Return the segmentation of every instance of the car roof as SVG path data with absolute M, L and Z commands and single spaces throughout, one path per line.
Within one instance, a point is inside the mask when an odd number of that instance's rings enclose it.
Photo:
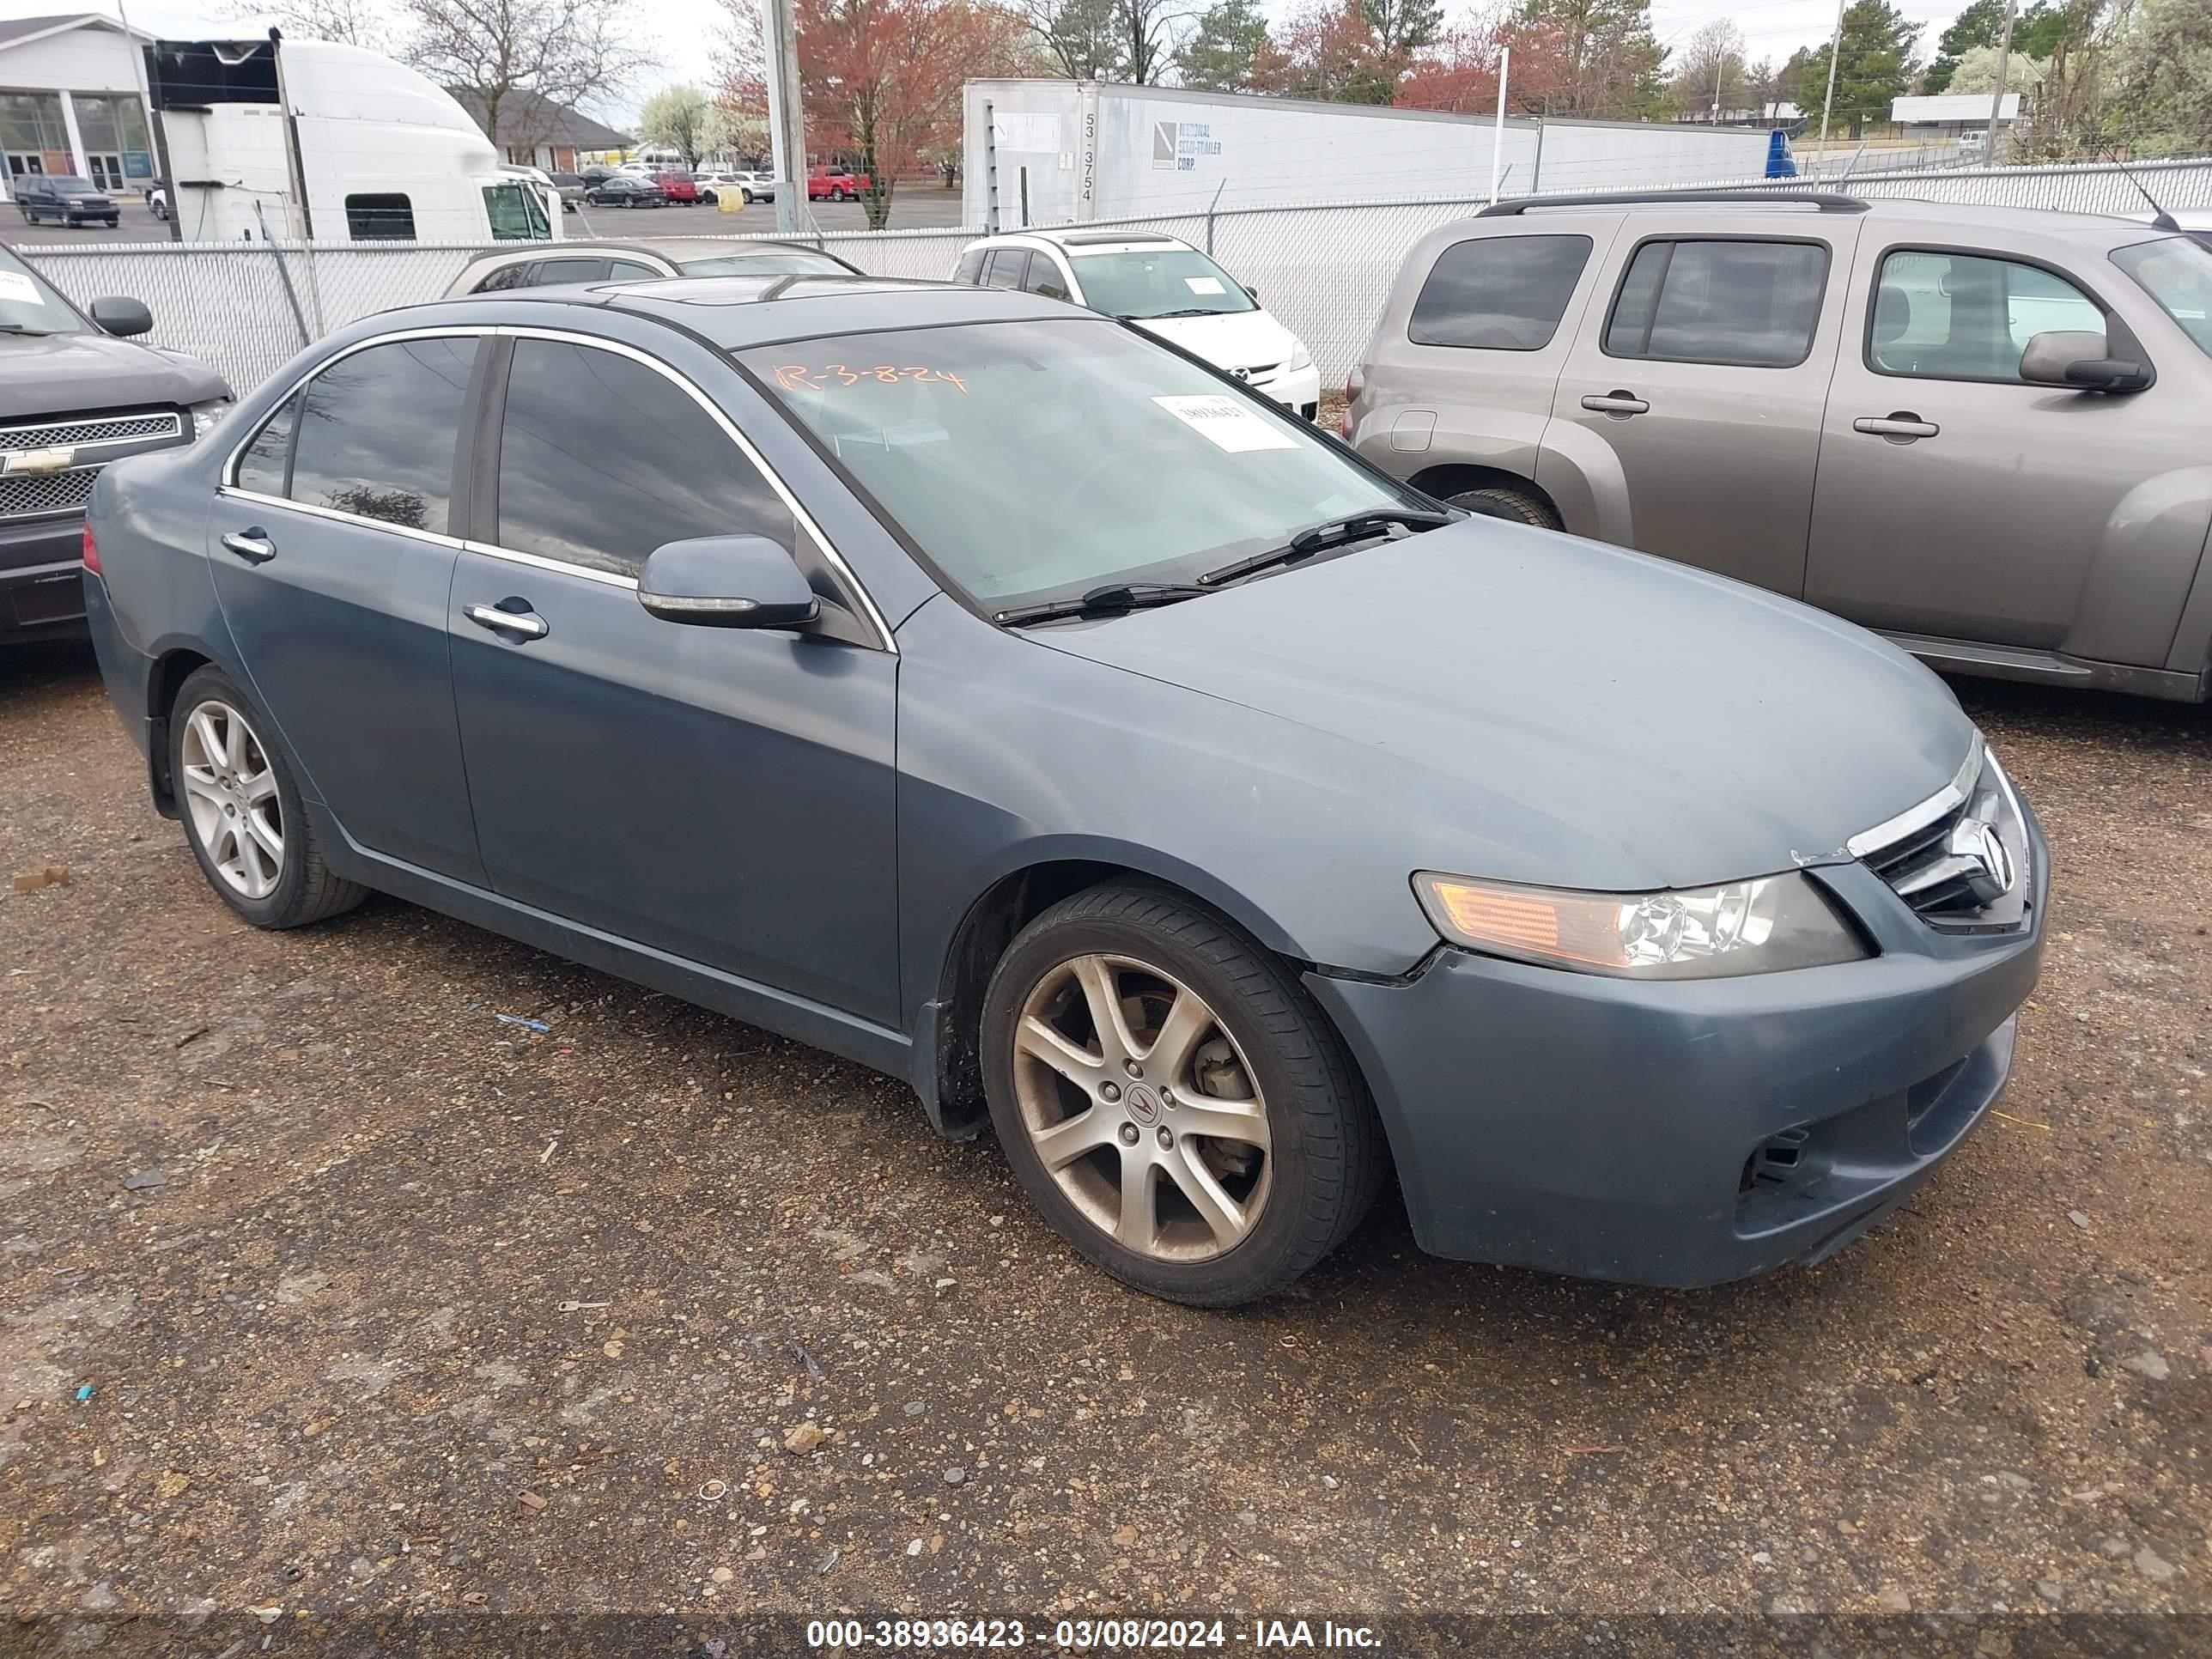
M 1481 215 L 1443 228 L 1455 241 L 1469 234 L 1538 234 L 1538 228 L 1583 219 L 1694 219 L 1696 228 L 1778 228 L 1804 219 L 1838 217 L 1902 227 L 1925 227 L 1930 235 L 1973 240 L 1979 232 L 1999 250 L 2038 240 L 2106 248 L 2142 240 L 2147 226 L 2129 217 L 2032 208 L 1940 202 L 1908 198 L 1808 196 L 1800 204 L 1790 191 L 1764 192 L 1735 200 L 1732 192 L 1686 191 L 1673 200 L 1664 192 L 1639 193 L 1613 200 L 1595 196 L 1548 202 L 1540 197 L 1504 206 L 1519 210 Z
M 1171 247 L 1195 251 L 1194 246 L 1170 235 L 1152 232 L 1089 229 L 1079 226 L 1063 229 L 1020 231 L 985 237 L 968 245 L 969 248 L 1009 246 L 1034 247 L 1041 245 L 1057 248 L 1072 256 L 1097 252 Z
M 1022 291 L 872 276 L 729 276 L 552 286 L 461 296 L 381 313 L 346 332 L 368 335 L 412 325 L 453 325 L 465 318 L 488 326 L 520 322 L 550 323 L 548 310 L 617 311 L 672 325 L 730 351 L 780 341 L 967 323 L 1054 319 L 1108 322 L 1088 310 Z
M 778 252 L 795 249 L 809 252 L 823 252 L 808 243 L 732 237 L 695 236 L 641 241 L 592 238 L 538 242 L 488 250 L 471 258 L 464 270 L 483 264 L 533 258 L 558 258 L 579 251 L 621 253 L 657 258 L 666 263 L 678 264 L 687 260 L 758 252 Z

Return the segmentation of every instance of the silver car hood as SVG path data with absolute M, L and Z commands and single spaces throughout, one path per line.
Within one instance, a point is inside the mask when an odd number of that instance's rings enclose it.
M 1279 717 L 1370 750 L 1354 769 L 1389 781 L 1375 812 L 1406 845 L 1407 865 L 1522 881 L 1617 890 L 1696 885 L 1848 857 L 1846 840 L 1944 787 L 1973 742 L 1974 729 L 1944 683 L 1906 654 L 1861 628 L 1753 587 L 1595 543 L 1478 519 L 1159 609 L 1033 633 L 1039 643 Z

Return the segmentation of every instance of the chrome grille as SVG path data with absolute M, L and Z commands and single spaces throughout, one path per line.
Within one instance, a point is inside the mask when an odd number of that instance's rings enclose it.
M 88 501 L 100 467 L 82 467 L 58 472 L 0 477 L 0 520 L 82 510 Z
M 175 411 L 159 411 L 112 417 L 90 418 L 76 422 L 0 427 L 0 452 L 40 449 L 59 446 L 79 447 L 178 438 L 182 433 L 182 417 Z
M 1954 780 L 1926 800 L 1849 842 L 1848 850 L 1858 857 L 1931 927 L 1948 932 L 1978 933 L 2008 931 L 2023 925 L 2031 878 L 2025 821 L 2010 784 L 1995 757 L 1978 738 Z

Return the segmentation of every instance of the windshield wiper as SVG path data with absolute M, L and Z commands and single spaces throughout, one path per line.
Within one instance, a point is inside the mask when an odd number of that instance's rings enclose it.
M 11 334 L 42 337 L 49 337 L 58 331 L 39 329 L 19 324 L 9 323 L 0 323 L 0 333 Z
M 1188 307 L 1148 314 L 1140 320 L 1183 318 L 1221 314 L 1213 307 Z
M 1392 526 L 1402 526 L 1410 532 L 1438 527 L 1455 521 L 1454 514 L 1419 508 L 1381 508 L 1316 525 L 1297 533 L 1284 545 L 1202 574 L 1196 581 L 1206 590 L 1255 573 L 1297 562 L 1328 549 L 1365 539 Z
M 1068 617 L 1121 614 L 1141 608 L 1152 608 L 1205 595 L 1212 591 L 1210 587 L 1181 583 L 1121 583 L 1092 587 L 1076 599 L 1050 602 L 997 612 L 994 619 L 1003 625 L 1018 626 Z

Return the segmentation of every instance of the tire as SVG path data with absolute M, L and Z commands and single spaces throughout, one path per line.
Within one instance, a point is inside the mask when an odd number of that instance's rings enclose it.
M 1489 486 L 1448 497 L 1450 503 L 1477 514 L 1555 531 L 1564 528 L 1557 513 L 1543 501 L 1531 493 L 1505 486 Z
M 119 216 L 108 217 L 105 222 L 107 228 L 111 229 L 118 228 L 119 225 Z
M 170 772 L 188 842 L 209 885 L 237 915 L 257 928 L 288 929 L 320 921 L 353 908 L 367 896 L 368 889 L 333 874 L 325 865 L 287 758 L 261 741 L 274 724 L 228 675 L 210 665 L 188 677 L 172 707 L 168 726 Z M 234 827 L 249 817 L 274 830 L 279 850 L 273 860 L 262 840 Z M 210 752 L 228 757 L 220 766 L 204 763 Z M 264 795 L 252 787 L 264 776 L 272 787 Z M 240 781 L 240 789 L 225 787 L 225 777 Z
M 1368 1212 L 1387 1172 L 1380 1124 L 1340 1039 L 1283 962 L 1227 920 L 1171 889 L 1119 881 L 1082 891 L 1046 910 L 1020 933 L 994 969 L 980 1033 L 988 1109 L 1013 1173 L 1036 1206 L 1086 1259 L 1140 1291 L 1194 1306 L 1231 1307 L 1278 1292 L 1336 1249 Z M 1093 987 L 1111 996 L 1127 1041 L 1100 1040 Z M 1059 1172 L 1048 1166 L 1039 1137 L 1078 1121 L 1091 1128 L 1060 1136 Z M 1154 1213 L 1130 1211 L 1127 1157 L 1143 1156 L 1137 1184 Z M 1164 1041 L 1179 1052 L 1146 1080 L 1145 1066 Z M 1190 1128 L 1201 1116 L 1237 1132 L 1224 1137 Z M 1216 1207 L 1211 1224 L 1192 1197 L 1200 1192 Z M 1087 1075 L 1083 1085 L 1068 1080 L 1062 1066 Z M 1197 1002 L 1184 1020 L 1182 997 Z

